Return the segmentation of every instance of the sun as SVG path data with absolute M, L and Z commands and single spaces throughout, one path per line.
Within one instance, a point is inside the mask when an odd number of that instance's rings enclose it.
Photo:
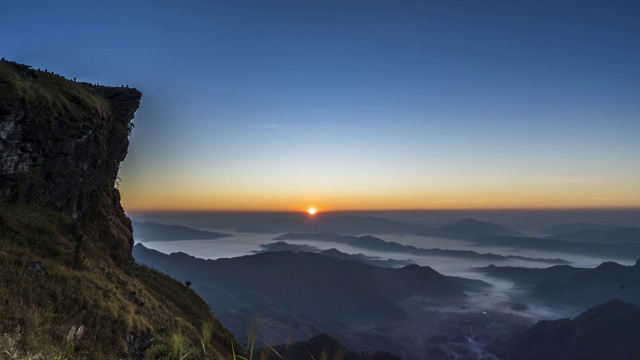
M 318 212 L 317 211 L 315 207 L 309 207 L 307 210 L 307 211 L 310 215 L 314 215 Z

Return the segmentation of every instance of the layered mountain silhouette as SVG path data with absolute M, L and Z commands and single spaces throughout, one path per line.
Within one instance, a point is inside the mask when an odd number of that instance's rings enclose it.
M 575 274 L 589 269 L 574 267 L 567 265 L 558 265 L 547 268 L 532 268 L 505 266 L 491 265 L 476 269 L 490 276 L 509 280 L 514 282 L 518 287 L 530 290 L 533 290 L 540 282 L 551 280 L 560 282 L 569 280 Z
M 411 319 L 402 304 L 410 299 L 420 298 L 433 304 L 441 303 L 445 304 L 460 303 L 467 297 L 466 292 L 474 290 L 479 291 L 489 286 L 485 282 L 444 276 L 431 268 L 411 265 L 395 269 L 368 265 L 360 261 L 338 259 L 332 256 L 303 252 L 268 252 L 231 259 L 203 260 L 181 253 L 165 254 L 145 248 L 142 244 L 137 244 L 133 250 L 136 260 L 182 281 L 189 281 L 192 288 L 206 300 L 222 323 L 243 341 L 241 334 L 245 333 L 252 320 L 261 319 L 261 335 L 272 343 L 281 343 L 289 336 L 293 336 L 294 340 L 302 340 L 324 331 L 339 336 L 360 323 L 383 324 L 403 322 Z
M 288 233 L 276 237 L 272 240 L 282 241 L 283 240 L 306 240 L 319 241 L 342 244 L 346 244 L 356 248 L 388 253 L 403 253 L 421 256 L 442 256 L 458 258 L 479 259 L 502 261 L 512 259 L 516 259 L 561 264 L 565 264 L 569 262 L 558 258 L 554 259 L 530 258 L 519 256 L 509 255 L 505 256 L 489 253 L 480 253 L 468 250 L 458 250 L 440 249 L 434 248 L 430 249 L 418 248 L 414 246 L 400 244 L 396 242 L 382 240 L 382 239 L 368 235 L 364 236 L 357 236 L 341 235 L 329 233 Z
M 596 256 L 597 257 L 605 257 L 624 260 L 634 260 L 640 258 L 640 243 L 614 243 L 608 244 L 585 242 L 580 242 L 530 237 L 496 236 L 490 235 L 483 235 L 472 238 L 472 241 L 477 244 L 485 246 L 506 247 L 513 249 L 532 249 L 544 251 Z
M 307 314 L 317 319 L 328 318 L 352 319 L 356 318 L 403 319 L 406 315 L 395 303 L 415 295 L 439 298 L 463 297 L 466 285 L 455 278 L 446 277 L 429 267 L 411 265 L 398 269 L 376 267 L 357 261 L 349 261 L 314 253 L 270 252 L 229 259 L 207 260 L 199 259 L 183 253 L 164 254 L 137 244 L 133 251 L 137 261 L 162 271 L 167 271 L 175 278 L 192 283 L 193 288 L 215 307 L 224 304 L 238 305 L 237 296 L 254 293 L 257 299 L 267 299 L 294 314 Z M 224 289 L 224 296 L 219 292 Z
M 632 227 L 626 227 L 624 228 L 620 228 L 601 230 L 585 230 L 567 233 L 556 234 L 548 237 L 549 238 L 577 242 L 587 242 L 607 244 L 616 243 L 640 243 L 640 228 Z
M 451 225 L 444 226 L 433 230 L 433 236 L 448 238 L 463 239 L 469 239 L 481 235 L 494 235 L 517 236 L 522 236 L 521 233 L 493 223 L 480 221 L 472 218 L 466 218 L 468 219 L 461 220 Z
M 273 234 L 280 233 L 296 232 L 331 233 L 347 235 L 374 234 L 403 234 L 438 237 L 456 239 L 469 239 L 475 236 L 488 234 L 495 235 L 519 236 L 523 234 L 499 225 L 470 218 L 459 221 L 450 225 L 437 228 L 431 228 L 419 224 L 369 216 L 365 217 L 349 216 L 306 218 L 292 218 L 279 216 L 277 217 L 261 217 L 250 220 L 235 230 L 239 232 L 247 232 Z
M 339 259 L 346 260 L 359 261 L 373 266 L 397 268 L 406 266 L 412 264 L 412 262 L 407 260 L 402 260 L 388 259 L 386 260 L 375 257 L 368 256 L 361 254 L 349 254 L 341 252 L 334 248 L 326 250 L 319 252 L 319 254 L 332 257 Z
M 556 266 L 544 269 L 535 269 L 489 266 L 479 270 L 489 275 L 514 281 L 521 286 L 530 290 L 532 295 L 539 299 L 555 303 L 561 303 L 584 308 L 615 298 L 635 303 L 640 305 L 640 259 L 635 265 L 627 266 L 612 262 L 606 262 L 593 269 L 577 268 L 569 266 Z
M 581 222 L 579 223 L 574 223 L 562 224 L 548 227 L 539 231 L 542 234 L 552 235 L 568 233 L 590 230 L 611 230 L 616 228 L 619 226 L 604 224 L 599 224 L 593 223 Z
M 468 294 L 486 291 L 491 285 L 481 281 L 444 276 L 429 267 L 410 265 L 400 268 L 385 268 L 366 264 L 352 259 L 342 260 L 329 255 L 304 252 L 268 252 L 230 259 L 202 260 L 183 253 L 163 254 L 137 243 L 133 250 L 136 260 L 184 282 L 189 281 L 192 288 L 205 299 L 221 322 L 237 336 L 240 341 L 248 341 L 242 336 L 257 318 L 260 324 L 259 336 L 272 345 L 283 343 L 290 337 L 294 341 L 305 340 L 324 331 L 340 339 L 350 347 L 358 349 L 395 351 L 403 346 L 397 334 L 388 339 L 384 329 L 391 325 L 400 332 L 407 322 L 414 323 L 414 304 L 460 308 L 468 298 Z M 414 341 L 407 346 L 416 346 Z
M 204 240 L 215 239 L 232 236 L 233 235 L 221 233 L 199 230 L 183 226 L 175 225 L 166 225 L 154 222 L 144 222 L 132 221 L 132 225 L 135 239 L 142 242 L 153 241 L 163 241 L 186 240 L 202 239 Z
M 617 298 L 640 305 L 640 261 L 632 266 L 626 266 L 611 262 L 605 262 L 595 268 L 576 273 L 567 280 L 557 279 L 552 278 L 542 282 L 536 286 L 534 294 L 545 299 L 580 306 L 590 306 L 613 298 Z
M 308 245 L 296 244 L 290 244 L 286 242 L 282 241 L 277 241 L 279 242 L 259 245 L 264 250 L 261 252 L 273 252 L 286 251 L 297 252 L 307 252 L 318 253 L 322 250 L 316 247 Z
M 501 358 L 513 360 L 600 360 L 604 359 L 615 360 L 621 360 L 640 359 L 640 309 L 637 305 L 615 299 L 602 304 L 592 307 L 572 320 L 566 319 L 539 322 L 525 333 L 514 338 L 507 345 L 508 350 L 502 350 Z
M 363 254 L 349 254 L 341 252 L 334 248 L 326 250 L 321 250 L 313 246 L 298 244 L 291 244 L 281 241 L 279 241 L 274 243 L 261 245 L 265 252 L 291 251 L 292 252 L 305 252 L 318 253 L 322 255 L 328 256 L 344 260 L 360 261 L 367 264 L 375 266 L 396 268 L 412 264 L 412 262 L 406 260 L 384 259 L 377 257 L 367 256 Z
M 287 217 L 277 216 L 279 217 L 262 217 L 254 219 L 239 227 L 234 231 L 245 233 L 258 233 L 273 234 L 285 231 L 287 231 L 282 229 L 300 229 L 309 224 L 310 223 L 304 221 Z

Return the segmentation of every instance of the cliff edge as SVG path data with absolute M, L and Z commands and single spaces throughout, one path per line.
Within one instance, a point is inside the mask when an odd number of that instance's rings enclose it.
M 192 289 L 166 275 L 135 263 L 131 252 L 133 241 L 131 224 L 120 204 L 120 195 L 115 186 L 120 164 L 127 154 L 133 118 L 143 95 L 136 89 L 125 87 L 109 87 L 77 82 L 47 71 L 35 70 L 31 67 L 2 59 L 0 67 L 0 354 L 11 358 L 110 359 L 127 357 L 131 359 L 230 359 L 232 346 L 239 348 L 233 337 L 216 319 L 208 306 Z
M 125 87 L 108 87 L 74 82 L 52 73 L 32 69 L 28 66 L 3 60 L 0 64 L 0 202 L 13 202 L 60 210 L 86 226 L 92 225 L 93 229 L 87 229 L 98 244 L 105 244 L 114 260 L 121 264 L 131 264 L 132 231 L 130 222 L 120 205 L 120 195 L 114 185 L 118 175 L 119 165 L 126 157 L 129 143 L 128 139 L 133 126 L 131 121 L 140 104 L 142 94 L 136 89 Z M 100 218 L 100 224 L 95 224 L 96 218 Z

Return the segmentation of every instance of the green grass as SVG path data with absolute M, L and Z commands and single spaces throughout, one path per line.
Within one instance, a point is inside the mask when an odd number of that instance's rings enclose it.
M 254 360 L 255 348 L 258 330 L 258 320 L 252 322 L 251 326 L 248 332 L 248 340 L 246 352 L 246 355 L 240 354 L 236 354 L 236 349 L 232 346 L 232 360 Z M 303 354 L 304 359 L 312 360 L 343 360 L 347 354 L 346 348 L 341 347 L 336 351 L 332 351 L 325 347 L 320 352 L 318 359 L 308 350 L 304 356 Z M 257 359 L 261 360 L 274 359 L 285 359 L 282 354 L 291 358 L 291 354 L 287 354 L 288 348 L 288 344 L 284 346 L 284 351 L 281 355 L 275 348 L 265 341 L 262 348 L 259 352 Z M 335 353 L 330 359 L 329 352 Z M 295 358 L 301 358 L 298 353 Z
M 77 118 L 81 118 L 87 114 L 95 113 L 103 117 L 108 117 L 111 111 L 108 101 L 99 95 L 94 93 L 89 85 L 70 81 L 61 76 L 41 71 L 36 72 L 37 77 L 33 78 L 21 74 L 15 63 L 0 60 L 0 93 L 4 98 L 11 97 L 22 100 L 27 104 L 30 111 L 53 114 L 62 111 L 69 113 Z
M 128 272 L 117 266 L 86 238 L 80 250 L 81 266 L 77 266 L 77 241 L 79 234 L 71 219 L 59 213 L 23 205 L 0 203 L 0 302 L 0 352 L 17 353 L 21 358 L 110 359 L 127 356 L 125 339 L 128 334 L 151 334 L 155 343 L 148 352 L 147 359 L 231 359 L 231 348 L 236 345 L 231 334 L 216 320 L 205 302 L 191 290 L 176 280 L 143 266 L 135 265 Z M 32 261 L 41 261 L 46 274 L 38 275 L 25 267 Z M 67 340 L 71 328 L 84 326 L 84 332 L 78 340 Z

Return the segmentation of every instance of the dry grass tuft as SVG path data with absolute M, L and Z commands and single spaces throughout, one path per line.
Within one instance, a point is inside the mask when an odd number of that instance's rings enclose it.
M 154 340 L 149 354 L 159 354 L 157 358 L 167 358 L 162 352 L 162 347 L 173 348 L 168 358 L 205 359 L 231 358 L 232 337 L 213 316 L 206 303 L 191 290 L 187 289 L 179 282 L 146 267 L 135 265 L 127 271 L 114 264 L 110 256 L 100 253 L 99 248 L 86 240 L 82 247 L 82 266 L 74 266 L 77 255 L 72 220 L 59 213 L 23 205 L 0 204 L 0 301 L 0 353 L 22 359 L 42 357 L 48 359 L 109 359 L 127 357 L 126 337 L 131 334 L 150 334 Z M 32 262 L 40 262 L 43 272 L 33 271 Z

